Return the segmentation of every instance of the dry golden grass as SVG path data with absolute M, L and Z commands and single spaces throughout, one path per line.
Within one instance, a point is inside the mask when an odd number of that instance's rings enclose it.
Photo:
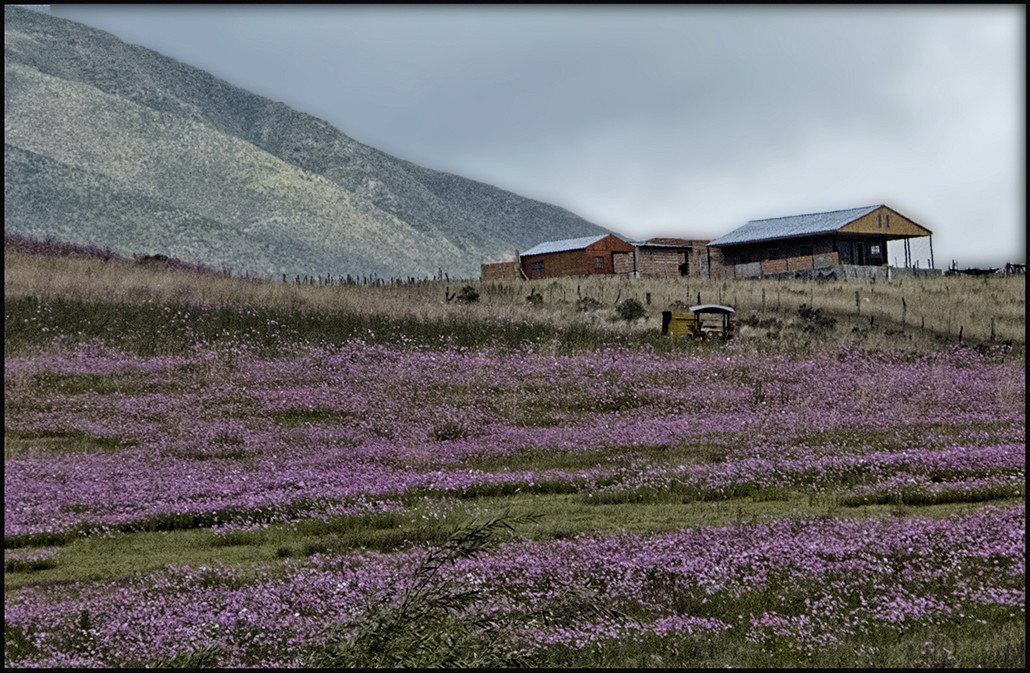
M 305 285 L 181 272 L 125 260 L 74 259 L 5 252 L 5 297 L 72 298 L 89 301 L 138 303 L 148 301 L 217 306 L 259 306 L 298 310 L 326 310 L 378 315 L 406 315 L 422 320 L 441 320 L 456 316 L 486 320 L 505 318 L 557 325 L 585 322 L 612 329 L 655 329 L 660 323 L 660 313 L 674 304 L 719 303 L 734 306 L 740 319 L 749 316 L 786 319 L 796 316 L 798 307 L 804 303 L 859 330 L 869 327 L 870 319 L 889 344 L 893 333 L 905 331 L 908 338 L 962 337 L 972 341 L 990 341 L 993 326 L 995 340 L 1025 345 L 1025 277 L 951 277 L 832 281 L 828 282 L 760 280 L 721 281 L 686 279 L 666 280 L 596 277 L 501 282 L 459 281 L 377 286 L 333 285 Z M 634 297 L 647 307 L 647 318 L 635 325 L 616 325 L 609 320 L 617 302 Z M 444 298 L 459 291 L 466 284 L 480 293 L 479 302 L 466 304 Z M 584 296 L 602 302 L 603 308 L 592 311 L 577 311 L 577 301 Z M 534 305 L 525 299 L 533 290 L 542 296 L 542 304 Z

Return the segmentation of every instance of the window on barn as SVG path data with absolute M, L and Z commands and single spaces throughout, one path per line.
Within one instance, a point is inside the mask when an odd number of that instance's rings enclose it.
M 604 256 L 594 256 L 594 270 L 604 270 L 605 266 L 604 261 Z
M 531 263 L 531 277 L 542 277 L 544 274 L 544 262 L 540 261 Z

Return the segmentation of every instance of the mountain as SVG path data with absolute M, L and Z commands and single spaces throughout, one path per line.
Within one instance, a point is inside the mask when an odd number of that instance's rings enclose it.
M 162 254 L 240 273 L 268 276 L 287 274 L 378 275 L 385 278 L 427 277 L 442 271 L 455 278 L 478 277 L 480 262 L 498 260 L 507 250 L 528 248 L 542 241 L 608 233 L 605 229 L 555 206 L 528 199 L 486 184 L 419 166 L 359 143 L 322 120 L 234 86 L 203 71 L 79 23 L 5 5 L 5 232 L 106 247 L 123 254 Z

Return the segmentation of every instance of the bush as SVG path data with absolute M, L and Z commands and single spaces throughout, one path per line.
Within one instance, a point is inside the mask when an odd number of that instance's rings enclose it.
M 466 285 L 461 289 L 456 298 L 459 302 L 466 303 L 471 303 L 478 302 L 479 298 L 479 294 L 471 285 Z
M 823 315 L 821 309 L 817 309 L 810 307 L 806 304 L 801 304 L 798 310 L 798 314 L 804 324 L 802 328 L 806 331 L 818 331 L 832 329 L 836 323 L 836 319 Z
M 636 299 L 630 298 L 625 300 L 618 305 L 616 310 L 618 318 L 627 321 L 631 321 L 646 316 L 646 311 L 643 305 Z

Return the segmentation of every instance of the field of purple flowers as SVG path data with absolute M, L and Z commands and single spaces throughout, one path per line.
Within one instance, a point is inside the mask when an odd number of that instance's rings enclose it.
M 1018 666 L 1025 661 L 1025 376 L 1022 362 L 958 347 L 923 354 L 836 348 L 801 359 L 759 352 L 742 343 L 677 354 L 621 347 L 558 356 L 528 342 L 523 348 L 429 348 L 410 343 L 384 345 L 355 339 L 333 346 L 298 345 L 281 358 L 259 355 L 242 343 L 198 348 L 190 355 L 142 357 L 89 341 L 5 359 L 5 576 L 21 578 L 5 591 L 5 666 L 103 666 L 144 665 L 289 666 L 368 664 L 368 642 L 410 643 L 389 665 L 952 665 Z M 657 507 L 684 514 L 709 503 L 733 503 L 745 516 L 713 525 L 598 533 L 588 522 L 561 535 L 455 538 L 437 530 L 422 543 L 369 548 L 321 545 L 293 554 L 288 543 L 298 531 L 338 531 L 357 521 L 407 522 L 413 517 L 449 519 L 516 506 L 546 520 L 557 498 L 568 507 L 632 521 Z M 176 564 L 109 579 L 48 580 L 81 545 L 159 531 L 227 549 L 279 539 L 285 551 L 257 566 Z M 795 513 L 760 521 L 745 514 L 766 502 L 789 503 Z M 434 548 L 454 552 L 429 570 Z M 411 635 L 421 618 L 437 635 Z

